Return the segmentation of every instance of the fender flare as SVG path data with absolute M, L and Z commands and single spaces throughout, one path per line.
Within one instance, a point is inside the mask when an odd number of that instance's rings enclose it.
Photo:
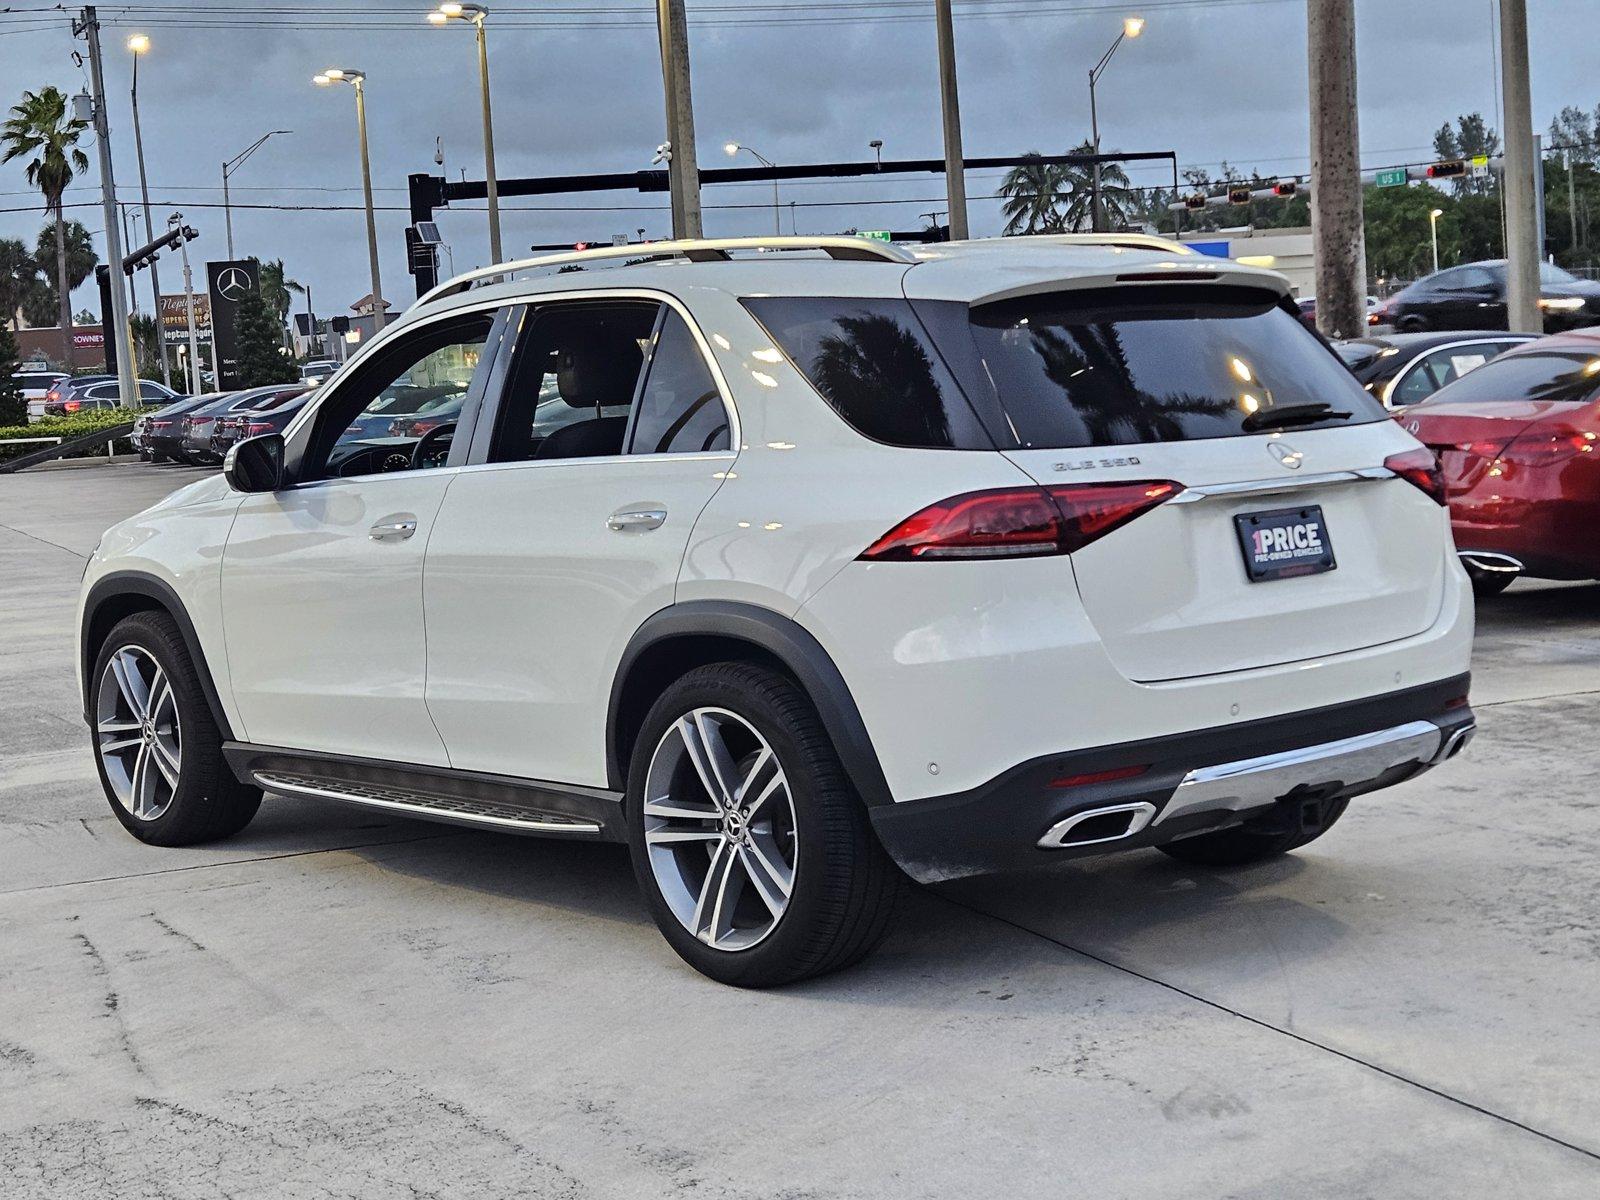
M 794 620 L 756 605 L 724 601 L 688 601 L 656 612 L 639 627 L 623 652 L 614 677 L 608 706 L 606 734 L 607 772 L 610 787 L 624 791 L 628 767 L 619 754 L 621 704 L 631 672 L 645 652 L 668 641 L 706 635 L 745 643 L 775 658 L 793 675 L 815 706 L 849 776 L 868 806 L 892 804 L 892 797 L 879 760 L 856 703 L 840 671 L 818 640 Z
M 196 671 L 205 699 L 224 741 L 234 741 L 232 729 L 223 707 L 193 623 L 176 591 L 163 579 L 143 571 L 124 570 L 107 573 L 93 584 L 85 601 L 79 635 L 79 653 L 84 683 L 83 705 L 85 722 L 93 726 L 91 708 L 92 670 L 100 647 L 92 643 L 90 634 L 101 611 L 110 603 L 124 597 L 135 596 L 154 601 L 177 625 Z

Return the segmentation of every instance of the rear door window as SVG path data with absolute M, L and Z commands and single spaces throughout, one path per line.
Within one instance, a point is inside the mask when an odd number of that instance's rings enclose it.
M 1256 432 L 1248 418 L 1280 407 L 1323 404 L 1347 417 L 1295 422 L 1294 430 L 1339 427 L 1385 419 L 1385 410 L 1363 390 L 1340 360 L 1268 292 L 1237 288 L 1174 285 L 1148 288 L 1143 296 L 1124 289 L 1059 293 L 981 306 L 971 311 L 970 330 L 981 364 L 1009 424 L 1023 447 L 1073 448 L 1233 437 Z
M 692 331 L 676 311 L 669 308 L 653 339 L 645 385 L 636 406 L 630 454 L 720 452 L 730 448 L 729 418 L 721 394 Z

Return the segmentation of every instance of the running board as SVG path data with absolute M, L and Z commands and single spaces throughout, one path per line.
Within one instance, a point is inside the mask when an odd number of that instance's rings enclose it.
M 624 839 L 620 794 L 599 789 L 550 784 L 443 768 L 406 765 L 229 743 L 223 748 L 232 769 L 241 780 L 275 794 L 339 802 L 400 816 L 519 834 L 619 841 Z

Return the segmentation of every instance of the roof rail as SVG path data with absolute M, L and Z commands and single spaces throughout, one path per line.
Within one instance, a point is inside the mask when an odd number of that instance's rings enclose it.
M 919 260 L 906 249 L 881 240 L 856 236 L 840 235 L 836 236 L 794 236 L 687 239 L 608 246 L 539 256 L 493 265 L 456 276 L 425 293 L 411 307 L 417 309 L 444 297 L 455 295 L 488 281 L 508 279 L 523 271 L 579 265 L 602 261 L 675 257 L 696 261 L 727 261 L 735 250 L 776 251 L 822 250 L 832 259 L 913 264 Z
M 1190 247 L 1170 237 L 1134 232 L 1102 232 L 1016 235 L 999 238 L 949 243 L 935 243 L 924 248 L 925 253 L 937 253 L 948 248 L 999 249 L 1011 249 L 1033 245 L 1086 246 L 1160 251 L 1174 254 L 1193 255 L 1197 253 Z

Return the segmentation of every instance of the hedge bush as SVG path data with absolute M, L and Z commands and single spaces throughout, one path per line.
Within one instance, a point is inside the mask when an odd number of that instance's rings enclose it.
M 38 442 L 19 442 L 11 439 L 57 437 L 67 441 L 131 422 L 144 413 L 156 411 L 156 408 L 120 409 L 95 409 L 69 416 L 45 418 L 33 424 L 0 427 L 0 461 L 48 447 Z M 78 453 L 67 457 L 81 457 L 106 454 L 106 448 L 102 445 L 91 450 Z M 119 438 L 114 447 L 119 453 L 131 450 L 129 442 Z

